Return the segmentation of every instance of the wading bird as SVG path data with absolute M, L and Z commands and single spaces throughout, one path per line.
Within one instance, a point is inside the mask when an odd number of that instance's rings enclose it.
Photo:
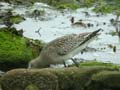
M 65 61 L 72 58 L 74 56 L 82 51 L 89 43 L 97 38 L 99 34 L 99 31 L 102 29 L 98 29 L 100 30 L 97 30 L 93 32 L 89 32 L 78 34 L 72 34 L 61 37 L 54 40 L 48 43 L 42 50 L 39 56 L 31 61 L 30 60 L 28 68 L 46 68 L 50 66 L 52 64 L 64 64 Z

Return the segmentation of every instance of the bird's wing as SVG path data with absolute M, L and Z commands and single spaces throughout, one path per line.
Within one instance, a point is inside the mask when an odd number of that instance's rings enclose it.
M 91 38 L 97 35 L 97 33 L 101 30 L 97 30 L 91 33 L 92 32 L 90 32 L 78 34 L 72 34 L 61 37 L 54 40 L 47 44 L 45 48 L 43 49 L 48 49 L 45 51 L 50 51 L 51 54 L 51 50 L 52 51 L 58 54 L 59 55 L 68 55 L 69 54 L 78 48 L 82 45 L 87 41 L 91 39 L 93 39 Z
M 80 35 L 74 34 L 66 36 L 65 36 L 58 40 L 56 47 L 58 48 L 57 53 L 57 54 L 62 55 L 67 55 L 68 54 L 78 47 L 79 47 L 80 44 L 84 38 L 84 36 L 87 34 L 83 35 L 85 34 L 78 34 Z

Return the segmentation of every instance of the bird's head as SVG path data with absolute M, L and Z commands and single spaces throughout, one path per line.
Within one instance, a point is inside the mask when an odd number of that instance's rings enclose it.
M 49 66 L 45 63 L 44 62 L 44 61 L 40 59 L 42 58 L 38 57 L 37 58 L 30 61 L 28 65 L 28 69 L 39 68 L 47 68 Z
M 36 67 L 35 60 L 31 60 L 33 61 L 30 61 L 28 65 L 28 69 L 35 68 Z

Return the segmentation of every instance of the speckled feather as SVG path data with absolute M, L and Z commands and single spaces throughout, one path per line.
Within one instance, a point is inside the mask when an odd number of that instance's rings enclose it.
M 66 55 L 72 51 L 76 48 L 79 47 L 80 44 L 89 33 L 84 33 L 80 34 L 72 34 L 61 37 L 54 40 L 52 42 L 48 43 L 44 49 L 46 50 L 50 50 L 52 46 L 53 47 L 54 47 L 55 50 L 56 48 L 56 52 L 57 54 L 63 56 L 61 55 Z

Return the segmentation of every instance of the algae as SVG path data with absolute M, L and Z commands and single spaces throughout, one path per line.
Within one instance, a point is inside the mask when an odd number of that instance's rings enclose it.
M 91 76 L 92 77 L 97 74 L 103 71 L 118 72 L 115 69 L 99 67 L 89 68 L 91 67 L 84 68 L 86 67 L 80 68 L 75 67 L 72 67 L 68 68 L 54 68 L 36 69 L 17 69 L 9 71 L 1 78 L 1 85 L 3 89 L 4 90 L 22 90 L 34 88 L 37 90 L 37 89 L 42 90 L 84 90 L 84 89 L 91 80 Z
M 120 71 L 104 71 L 100 72 L 92 76 L 91 81 L 88 85 L 85 90 L 120 90 Z
M 118 65 L 111 63 L 100 62 L 92 60 L 93 61 L 88 61 L 82 62 L 78 65 L 81 67 L 107 67 L 115 69 L 119 69 L 120 67 L 120 65 Z
M 28 45 L 30 39 L 27 39 L 21 35 L 18 35 L 19 30 L 18 32 L 15 28 L 7 29 L 9 28 L 1 28 L 0 31 L 0 70 L 9 70 L 14 68 L 27 67 L 28 62 L 32 59 L 39 55 L 40 51 L 43 46 L 42 46 L 43 44 L 41 42 L 36 45 L 33 42 L 32 45 Z

